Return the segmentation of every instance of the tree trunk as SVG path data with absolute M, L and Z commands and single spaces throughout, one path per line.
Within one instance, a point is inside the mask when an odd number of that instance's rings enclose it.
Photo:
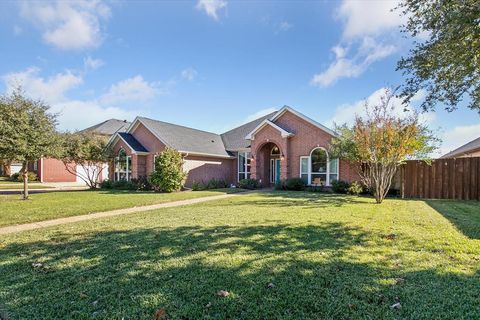
M 23 200 L 28 200 L 29 196 L 28 183 L 28 161 L 23 161 L 22 168 L 23 186 Z

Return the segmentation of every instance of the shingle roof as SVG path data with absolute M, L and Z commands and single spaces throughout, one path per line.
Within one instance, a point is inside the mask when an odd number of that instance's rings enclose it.
M 258 126 L 261 122 L 274 116 L 277 112 L 276 111 L 271 113 L 252 121 L 247 123 L 243 125 L 221 134 L 222 139 L 225 146 L 226 150 L 232 151 L 249 148 L 250 146 L 250 141 L 245 139 L 246 136 Z
M 119 136 L 136 152 L 148 152 L 148 150 L 132 135 L 128 133 L 124 132 L 118 132 Z
M 217 134 L 178 125 L 142 117 L 137 118 L 162 141 L 169 146 L 179 151 L 190 153 L 195 153 L 199 154 L 212 155 L 224 157 L 228 157 L 232 156 L 225 149 L 221 136 Z
M 107 135 L 111 136 L 117 132 L 122 132 L 126 131 L 126 130 L 130 124 L 128 121 L 124 120 L 112 119 L 110 119 L 95 125 L 82 130 L 79 132 L 91 132 L 102 135 Z
M 450 158 L 462 155 L 471 151 L 475 150 L 480 149 L 480 137 L 477 138 L 469 142 L 450 152 L 442 156 L 441 158 Z

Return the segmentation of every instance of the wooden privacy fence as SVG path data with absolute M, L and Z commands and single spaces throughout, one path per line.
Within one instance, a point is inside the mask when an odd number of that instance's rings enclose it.
M 467 158 L 454 158 L 433 160 L 431 164 L 416 160 L 407 161 L 401 168 L 400 174 L 401 184 L 401 191 L 402 197 L 411 198 L 453 199 L 470 200 L 480 200 L 480 157 L 471 157 Z

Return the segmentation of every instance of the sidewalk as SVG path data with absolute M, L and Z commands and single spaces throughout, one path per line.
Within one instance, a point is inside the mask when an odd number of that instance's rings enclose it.
M 242 192 L 230 194 L 226 194 L 215 196 L 211 196 L 199 198 L 184 200 L 170 202 L 152 205 L 128 208 L 82 215 L 56 219 L 24 224 L 9 226 L 0 228 L 0 235 L 5 235 L 25 231 L 38 229 L 48 227 L 65 224 L 89 220 L 122 215 L 163 208 L 167 208 L 188 205 L 210 201 L 223 199 L 240 195 L 252 193 L 252 191 L 245 192 Z
M 50 192 L 69 191 L 84 190 L 89 188 L 85 184 L 75 183 L 36 183 L 29 185 L 35 188 L 29 188 L 29 194 Z M 20 183 L 15 184 L 15 188 L 7 189 L 0 189 L 0 195 L 21 194 L 23 193 L 23 185 Z M 40 186 L 45 186 L 45 188 L 36 188 Z

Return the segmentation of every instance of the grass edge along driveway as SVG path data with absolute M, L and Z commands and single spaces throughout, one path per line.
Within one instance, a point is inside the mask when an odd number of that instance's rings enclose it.
M 25 201 L 21 199 L 19 195 L 0 195 L 0 227 L 36 222 L 54 219 L 112 210 L 143 206 L 190 199 L 212 196 L 243 191 L 240 189 L 217 189 L 219 190 L 199 191 L 188 191 L 169 193 L 135 192 L 129 191 L 96 190 L 49 192 L 50 193 L 34 194 L 30 195 L 30 199 Z

